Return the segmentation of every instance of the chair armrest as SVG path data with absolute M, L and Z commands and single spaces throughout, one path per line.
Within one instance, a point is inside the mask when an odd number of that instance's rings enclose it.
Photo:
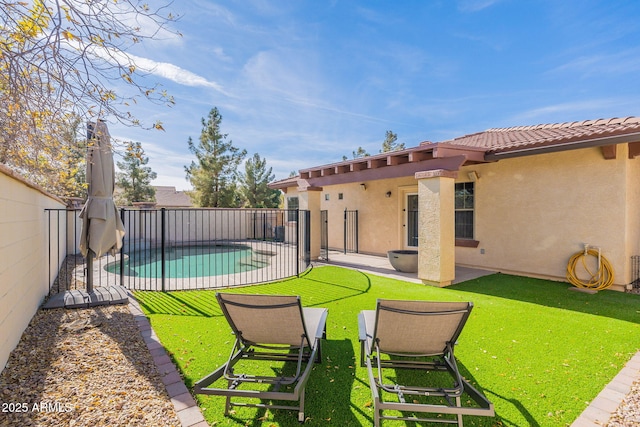
M 321 339 L 326 339 L 326 321 L 328 313 L 328 309 L 324 308 L 309 308 L 305 307 L 303 310 L 303 314 L 305 325 L 307 329 L 307 333 L 311 336 L 308 338 Z
M 370 348 L 373 332 L 376 313 L 374 310 L 362 310 L 358 316 L 358 324 L 359 338 L 361 350 L 360 359 L 361 366 L 365 366 L 365 358 L 370 352 Z
M 361 342 L 365 341 L 367 338 L 366 324 L 364 315 L 364 311 L 361 311 L 358 315 L 358 321 L 359 341 Z

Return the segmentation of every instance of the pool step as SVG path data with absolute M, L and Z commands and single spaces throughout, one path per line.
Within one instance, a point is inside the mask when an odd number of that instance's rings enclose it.
M 251 266 L 257 268 L 262 268 L 268 266 L 270 263 L 270 258 L 276 254 L 273 251 L 255 250 L 251 252 L 251 257 L 242 258 L 239 262 L 240 265 L 246 265 Z

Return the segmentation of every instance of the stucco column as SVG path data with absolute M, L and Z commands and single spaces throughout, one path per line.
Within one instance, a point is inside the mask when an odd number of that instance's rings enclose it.
M 299 210 L 310 210 L 310 256 L 311 260 L 316 260 L 319 258 L 321 251 L 321 194 L 322 188 L 314 187 L 309 187 L 304 189 L 300 188 L 299 191 Z
M 451 284 L 455 277 L 455 221 L 454 198 L 456 171 L 434 170 L 416 173 L 415 177 L 418 181 L 418 197 L 419 209 L 418 276 L 425 284 L 443 287 Z

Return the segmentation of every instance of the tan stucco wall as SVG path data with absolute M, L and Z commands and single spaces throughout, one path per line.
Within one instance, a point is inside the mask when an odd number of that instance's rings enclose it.
M 561 279 L 565 278 L 567 262 L 570 256 L 583 248 L 584 243 L 601 247 L 603 255 L 612 263 L 616 278 L 615 284 L 627 284 L 630 276 L 629 258 L 638 248 L 638 206 L 640 198 L 637 190 L 632 188 L 638 181 L 638 160 L 628 160 L 626 145 L 619 145 L 617 159 L 605 160 L 600 149 L 596 148 L 502 160 L 496 163 L 464 167 L 459 174 L 459 181 L 464 181 L 468 171 L 475 170 L 480 177 L 475 186 L 475 239 L 480 242 L 477 248 L 457 247 L 456 262 L 460 264 L 509 272 Z
M 359 246 L 359 252 L 386 256 L 388 250 L 400 249 L 404 248 L 403 228 L 403 216 L 404 198 L 407 192 L 418 193 L 417 181 L 412 177 L 385 180 L 361 182 L 328 186 L 323 187 L 321 195 L 321 209 L 328 210 L 329 240 L 329 248 L 342 250 L 344 246 L 344 210 L 358 210 Z M 343 193 L 343 199 L 339 200 L 339 193 Z M 329 194 L 329 200 L 325 200 L 325 194 Z M 391 196 L 385 197 L 390 190 Z M 366 189 L 361 186 L 364 182 Z
M 628 255 L 627 260 L 629 264 L 626 269 L 629 273 L 629 280 L 624 281 L 625 285 L 635 278 L 631 268 L 631 256 L 640 256 L 640 158 L 627 161 L 626 192 L 627 201 L 626 222 L 626 250 Z M 627 156 L 627 152 L 623 155 Z
M 285 217 L 285 242 L 293 242 L 297 241 L 297 237 L 296 233 L 297 229 L 297 223 L 289 221 Z M 288 204 L 288 198 L 297 197 L 299 198 L 299 193 L 295 187 L 287 189 L 287 193 L 284 194 L 284 205 L 285 209 L 292 209 Z
M 12 175 L 3 166 L 0 171 L 0 251 L 0 370 L 4 368 L 10 353 L 18 343 L 23 332 L 48 292 L 50 275 L 55 280 L 55 272 L 52 276 L 48 271 L 48 237 L 45 212 L 45 208 L 58 209 L 64 208 L 64 203 L 27 184 L 25 180 Z M 55 252 L 58 248 L 50 248 Z
M 424 283 L 439 286 L 448 286 L 455 278 L 455 241 L 454 180 L 457 174 L 453 172 L 446 172 L 442 170 L 416 174 L 419 190 L 419 241 L 418 276 Z
M 565 281 L 567 263 L 571 255 L 582 250 L 584 243 L 601 248 L 603 255 L 613 264 L 616 285 L 627 285 L 631 280 L 631 257 L 640 253 L 640 159 L 628 159 L 628 148 L 624 143 L 617 146 L 617 159 L 605 160 L 601 148 L 593 148 L 507 159 L 497 162 L 462 167 L 455 182 L 469 182 L 469 171 L 476 171 L 479 177 L 475 185 L 475 240 L 480 241 L 477 248 L 455 247 L 455 263 L 462 265 Z M 329 211 L 329 246 L 334 249 L 343 249 L 343 209 L 359 210 L 359 249 L 361 253 L 386 255 L 386 251 L 405 247 L 404 204 L 406 193 L 418 193 L 418 183 L 414 177 L 365 182 L 366 190 L 358 183 L 324 186 L 321 195 L 321 208 Z M 296 189 L 289 189 L 286 197 L 296 196 Z M 393 194 L 388 198 L 384 196 L 389 190 Z M 339 192 L 344 195 L 341 201 L 338 197 Z
M 308 210 L 310 213 L 309 221 L 310 237 L 310 242 L 320 242 L 321 236 L 320 195 L 320 191 L 315 191 L 302 191 L 298 193 L 299 201 L 299 208 L 302 210 Z M 312 260 L 318 259 L 320 255 L 320 244 L 311 243 L 310 248 L 310 256 Z

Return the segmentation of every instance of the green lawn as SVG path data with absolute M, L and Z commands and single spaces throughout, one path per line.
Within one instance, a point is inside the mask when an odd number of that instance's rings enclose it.
M 471 301 L 476 305 L 459 339 L 456 354 L 462 374 L 481 390 L 495 404 L 495 418 L 465 417 L 465 426 L 569 426 L 640 347 L 640 296 L 605 290 L 594 295 L 569 290 L 569 284 L 498 274 L 484 277 L 442 289 L 390 279 L 336 267 L 318 267 L 301 277 L 275 283 L 233 289 L 232 292 L 300 295 L 304 306 L 328 307 L 327 341 L 323 343 L 323 363 L 315 366 L 308 385 L 305 412 L 308 418 L 306 425 L 372 425 L 371 397 L 365 368 L 358 366 L 360 352 L 357 327 L 357 313 L 363 309 L 375 309 L 376 298 Z M 139 292 L 135 294 L 158 336 L 184 376 L 187 387 L 226 361 L 233 342 L 233 336 L 217 304 L 214 291 L 183 291 L 168 293 Z M 238 407 L 233 417 L 223 417 L 224 398 L 198 395 L 197 400 L 209 424 L 219 426 L 263 425 L 298 426 L 296 412 Z M 384 425 L 403 425 L 397 422 L 388 422 Z

